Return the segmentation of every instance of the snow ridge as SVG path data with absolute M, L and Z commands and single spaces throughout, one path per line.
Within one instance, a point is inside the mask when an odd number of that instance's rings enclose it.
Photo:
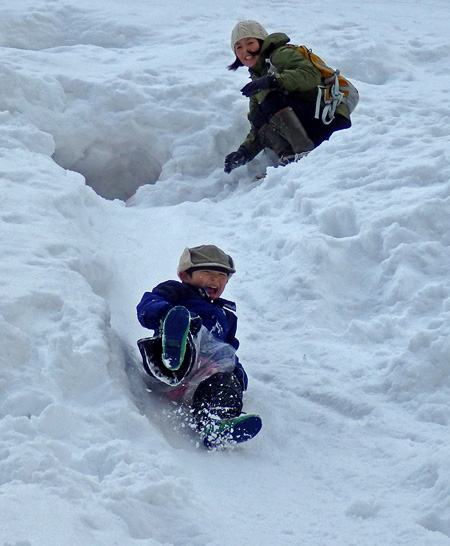
M 450 206 L 449 115 L 442 98 L 449 87 L 448 9 L 447 2 L 363 4 L 348 0 L 310 5 L 306 21 L 293 14 L 292 2 L 204 2 L 128 2 L 27 0 L 1 7 L 0 127 L 1 208 L 0 399 L 0 545 L 5 546 L 112 546 L 222 546 L 226 543 L 256 546 L 449 545 L 450 535 L 448 496 L 449 450 L 445 437 L 449 425 L 450 253 Z M 238 267 L 225 295 L 238 303 L 240 357 L 251 379 L 244 407 L 263 416 L 263 430 L 256 439 L 230 452 L 206 453 L 176 410 L 147 392 L 135 373 L 136 340 L 149 334 L 138 325 L 134 309 L 144 291 L 175 275 L 178 257 L 185 246 L 215 242 L 234 257 Z M 230 74 L 229 32 L 237 19 L 256 18 L 271 31 L 280 31 L 309 46 L 354 82 L 362 95 L 350 130 L 341 132 L 297 164 L 269 170 L 264 181 L 254 177 L 269 164 L 266 155 L 226 176 L 222 167 L 224 155 L 236 148 L 247 131 L 246 101 L 238 92 L 249 76 L 243 70 Z

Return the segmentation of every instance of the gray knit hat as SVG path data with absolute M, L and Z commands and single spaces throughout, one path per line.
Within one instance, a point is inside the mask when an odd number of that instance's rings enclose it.
M 234 53 L 236 42 L 244 38 L 255 38 L 264 40 L 268 35 L 267 31 L 257 22 L 252 20 L 245 20 L 237 23 L 233 29 L 231 36 L 231 47 Z
M 191 248 L 185 248 L 180 258 L 178 269 L 178 274 L 190 270 L 210 269 L 224 272 L 231 276 L 236 272 L 233 259 L 215 245 L 202 245 Z

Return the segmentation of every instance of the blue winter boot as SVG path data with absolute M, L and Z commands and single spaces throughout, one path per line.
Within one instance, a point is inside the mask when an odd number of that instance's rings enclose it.
M 225 419 L 218 419 L 205 426 L 201 432 L 201 436 L 204 444 L 208 449 L 220 449 L 250 440 L 258 434 L 262 426 L 261 418 L 255 414 L 244 414 L 237 417 Z

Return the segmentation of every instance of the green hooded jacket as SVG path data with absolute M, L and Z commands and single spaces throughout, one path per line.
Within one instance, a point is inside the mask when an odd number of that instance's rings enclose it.
M 295 99 L 301 101 L 315 102 L 317 95 L 317 86 L 321 84 L 321 73 L 315 66 L 292 47 L 286 45 L 290 39 L 285 33 L 272 33 L 263 42 L 257 63 L 249 70 L 252 80 L 269 74 L 269 70 L 275 74 L 281 89 Z M 259 140 L 256 132 L 253 126 L 241 146 L 245 147 L 251 158 L 255 157 L 264 147 Z M 270 91 L 265 90 L 250 97 L 250 107 L 248 116 L 251 124 L 252 114 Z M 349 118 L 348 108 L 341 104 L 336 111 Z

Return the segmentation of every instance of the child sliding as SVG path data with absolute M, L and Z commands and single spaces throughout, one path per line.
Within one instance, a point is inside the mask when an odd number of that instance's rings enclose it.
M 239 343 L 235 336 L 237 323 L 234 302 L 220 298 L 230 278 L 235 272 L 234 260 L 215 245 L 203 245 L 185 249 L 180 258 L 178 273 L 181 282 L 173 280 L 165 281 L 144 294 L 137 308 L 138 318 L 142 326 L 154 330 L 154 337 L 139 339 L 138 344 L 143 359 L 142 369 L 147 386 L 163 393 L 169 399 L 189 408 L 196 428 L 205 447 L 209 449 L 219 449 L 249 440 L 260 431 L 262 424 L 259 415 L 242 413 L 243 393 L 247 387 L 247 375 L 236 354 Z

